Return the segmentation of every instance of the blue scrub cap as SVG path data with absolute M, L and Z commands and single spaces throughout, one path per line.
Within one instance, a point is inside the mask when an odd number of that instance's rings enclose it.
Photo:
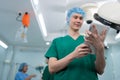
M 17 70 L 21 72 L 23 70 L 24 66 L 28 66 L 27 63 L 21 63 L 19 69 Z
M 84 18 L 85 17 L 85 13 L 84 10 L 78 7 L 75 7 L 73 8 L 69 10 L 68 9 L 67 16 L 67 23 L 69 26 L 69 22 L 72 14 L 75 13 L 81 14 Z

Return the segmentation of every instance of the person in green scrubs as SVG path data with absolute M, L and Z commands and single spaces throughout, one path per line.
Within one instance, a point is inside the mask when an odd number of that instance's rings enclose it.
M 64 36 L 65 37 L 60 37 L 56 38 L 53 40 L 51 45 L 47 52 L 46 51 L 45 57 L 49 59 L 48 68 L 49 66 L 49 72 L 52 74 L 54 74 L 54 80 L 98 80 L 97 72 L 99 75 L 103 74 L 105 66 L 104 50 L 104 46 L 103 41 L 105 37 L 106 31 L 107 30 L 101 31 L 103 32 L 99 35 L 97 32 L 96 27 L 95 25 L 92 26 L 93 28 L 92 32 L 88 30 L 86 32 L 87 36 L 84 40 L 84 36 L 80 35 L 79 31 L 83 23 L 83 20 L 85 16 L 85 12 L 80 8 L 76 7 L 69 10 L 68 11 L 66 20 L 69 27 L 68 31 L 68 35 Z M 89 45 L 85 43 L 89 43 L 93 45 L 95 49 L 95 54 L 91 54 L 92 52 Z

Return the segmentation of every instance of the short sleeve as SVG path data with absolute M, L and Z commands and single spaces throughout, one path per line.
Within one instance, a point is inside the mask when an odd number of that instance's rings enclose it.
M 57 51 L 56 44 L 56 40 L 53 40 L 52 44 L 51 45 L 47 51 L 45 55 L 46 58 L 54 57 L 57 58 Z
M 25 80 L 23 79 L 21 74 L 17 73 L 15 77 L 15 80 Z
M 28 74 L 25 74 L 21 72 L 17 72 L 15 78 L 15 80 L 25 80 L 28 76 Z

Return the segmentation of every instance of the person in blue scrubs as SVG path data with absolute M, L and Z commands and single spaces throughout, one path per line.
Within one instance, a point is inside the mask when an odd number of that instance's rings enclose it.
M 26 73 L 28 69 L 28 67 L 27 63 L 24 63 L 20 64 L 20 66 L 18 70 L 18 71 L 15 76 L 15 80 L 30 80 L 37 75 L 34 74 L 30 75 L 29 75 Z

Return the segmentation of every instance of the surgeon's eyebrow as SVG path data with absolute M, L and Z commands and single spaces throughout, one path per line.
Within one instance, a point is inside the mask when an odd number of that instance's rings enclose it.
M 78 17 L 81 21 L 83 18 L 82 16 L 75 15 L 73 16 L 76 20 Z

